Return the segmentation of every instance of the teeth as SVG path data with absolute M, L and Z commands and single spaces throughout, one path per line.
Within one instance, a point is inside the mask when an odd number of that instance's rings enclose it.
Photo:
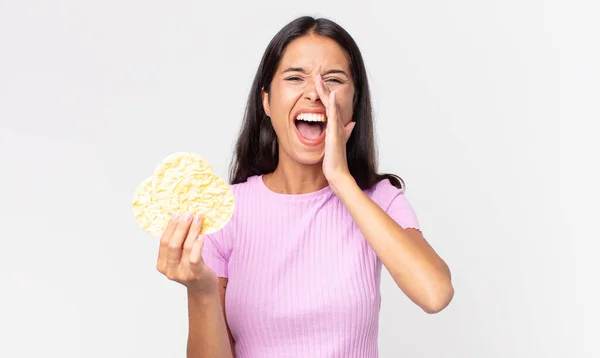
M 326 122 L 325 117 L 323 114 L 311 113 L 302 113 L 298 115 L 296 119 L 311 122 Z

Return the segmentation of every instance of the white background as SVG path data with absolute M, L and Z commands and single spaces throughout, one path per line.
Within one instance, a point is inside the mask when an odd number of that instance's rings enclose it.
M 380 347 L 381 357 L 600 357 L 598 254 L 600 247 L 598 200 L 600 93 L 599 7 L 592 1 L 374 1 L 230 2 L 132 0 L 76 1 L 0 0 L 0 357 L 184 357 L 187 331 L 185 288 L 162 277 L 155 269 L 158 240 L 144 233 L 135 222 L 130 206 L 135 188 L 167 154 L 179 151 L 195 151 L 208 159 L 220 175 L 225 176 L 250 85 L 262 53 L 274 33 L 298 15 L 325 16 L 338 22 L 354 36 L 364 55 L 373 91 L 381 171 L 398 173 L 407 183 L 407 195 L 417 212 L 427 238 L 452 268 L 456 294 L 449 308 L 434 316 L 423 313 L 402 294 L 384 270 Z

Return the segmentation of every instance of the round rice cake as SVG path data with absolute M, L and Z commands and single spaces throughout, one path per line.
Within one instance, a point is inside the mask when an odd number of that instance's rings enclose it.
M 201 213 L 203 217 L 202 224 L 201 234 L 206 234 L 218 231 L 225 226 L 232 216 L 234 211 L 234 197 L 231 187 L 220 177 L 212 173 L 195 172 L 185 176 L 178 181 L 171 192 L 170 203 L 169 207 L 171 212 L 194 213 L 192 214 Z
M 154 200 L 152 190 L 154 177 L 148 177 L 139 184 L 135 191 L 134 198 L 132 203 L 134 216 L 136 221 L 141 228 L 153 236 L 161 236 L 167 224 L 170 217 L 164 205 L 160 206 L 161 203 Z
M 157 200 L 162 201 L 168 201 L 174 185 L 182 178 L 192 173 L 214 173 L 214 169 L 206 159 L 192 152 L 177 152 L 166 157 L 157 167 L 154 172 L 153 191 Z

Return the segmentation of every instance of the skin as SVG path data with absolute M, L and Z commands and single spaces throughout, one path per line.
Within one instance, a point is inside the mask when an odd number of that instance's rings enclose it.
M 232 340 L 228 335 L 229 330 L 226 323 L 226 319 L 223 306 L 224 302 L 224 288 L 223 283 L 211 269 L 204 262 L 201 255 L 206 236 L 199 235 L 202 227 L 202 218 L 200 214 L 193 217 L 189 214 L 181 215 L 176 212 L 161 236 L 157 264 L 157 270 L 168 278 L 185 286 L 187 290 L 189 325 L 189 332 L 187 350 L 187 357 L 234 357 L 233 352 Z
M 449 304 L 454 294 L 449 268 L 428 243 L 417 229 L 404 229 L 362 191 L 350 174 L 346 159 L 346 143 L 353 129 L 352 116 L 352 102 L 354 91 L 347 56 L 343 49 L 333 40 L 315 35 L 307 35 L 296 40 L 289 45 L 272 82 L 270 95 L 263 92 L 263 104 L 265 111 L 270 117 L 279 140 L 280 159 L 278 169 L 264 177 L 265 184 L 273 191 L 291 194 L 309 193 L 329 185 L 351 215 L 367 241 L 390 273 L 399 288 L 416 304 L 428 313 L 438 313 Z M 327 124 L 325 142 L 316 146 L 308 146 L 300 143 L 294 130 L 293 114 L 300 108 L 325 108 L 327 113 Z M 327 71 L 334 69 L 341 70 L 348 75 L 327 75 Z M 303 71 L 285 72 L 289 68 L 302 68 Z
M 274 191 L 292 194 L 306 193 L 318 190 L 328 185 L 326 174 L 336 174 L 330 172 L 343 169 L 333 167 L 344 163 L 336 158 L 331 162 L 329 153 L 337 153 L 330 147 L 344 144 L 344 153 L 337 154 L 345 156 L 345 143 L 355 123 L 351 122 L 353 112 L 353 100 L 355 88 L 352 79 L 347 56 L 343 49 L 334 41 L 328 38 L 312 35 L 308 35 L 297 39 L 289 44 L 284 53 L 279 66 L 272 80 L 270 93 L 263 92 L 263 107 L 271 121 L 278 138 L 280 158 L 277 169 L 264 177 L 265 184 Z M 325 142 L 317 146 L 306 146 L 299 141 L 295 132 L 293 115 L 300 109 L 325 109 L 328 113 L 328 124 Z M 328 108 L 329 100 L 321 98 L 325 92 L 335 94 L 335 101 L 330 102 L 334 107 Z M 337 131 L 343 137 L 338 142 Z M 340 71 L 343 73 L 330 73 L 330 71 Z M 335 115 L 331 115 L 330 111 L 334 111 Z M 290 71 L 288 69 L 302 69 Z M 327 146 L 330 150 L 326 153 Z
M 448 266 L 437 254 L 417 229 L 404 229 L 398 224 L 360 189 L 350 174 L 346 160 L 346 143 L 353 130 L 352 103 L 355 89 L 351 76 L 347 56 L 343 49 L 332 40 L 311 34 L 297 39 L 289 44 L 273 79 L 270 93 L 263 92 L 263 106 L 273 125 L 279 141 L 279 163 L 275 171 L 263 177 L 265 183 L 272 191 L 289 194 L 301 194 L 315 191 L 329 185 L 349 212 L 369 244 L 388 270 L 399 288 L 416 304 L 428 313 L 438 313 L 451 302 L 454 291 Z M 187 286 L 190 323 L 188 343 L 188 357 L 202 357 L 207 356 L 234 357 L 233 340 L 226 322 L 225 302 L 227 279 L 219 277 L 203 263 L 201 253 L 205 238 L 200 235 L 201 219 L 189 220 L 189 216 L 183 214 L 172 219 L 161 239 L 157 269 L 170 279 Z M 300 142 L 295 132 L 293 115 L 299 109 L 318 109 L 325 109 L 327 118 L 325 142 L 315 146 L 307 146 Z

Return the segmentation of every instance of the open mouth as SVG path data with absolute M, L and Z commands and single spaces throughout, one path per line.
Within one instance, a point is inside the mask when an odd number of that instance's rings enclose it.
M 325 131 L 326 125 L 326 118 L 324 114 L 316 113 L 300 113 L 296 118 L 294 122 L 298 131 L 301 136 L 310 141 L 319 139 Z

